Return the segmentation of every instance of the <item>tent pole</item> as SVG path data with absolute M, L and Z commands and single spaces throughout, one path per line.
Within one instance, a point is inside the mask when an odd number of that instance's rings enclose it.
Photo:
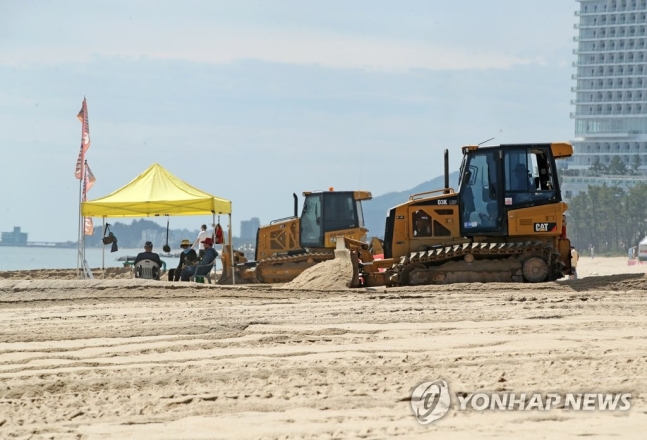
M 105 246 L 102 245 L 102 263 L 103 277 L 105 280 Z M 102 217 L 102 237 L 103 237 L 105 229 L 105 217 L 106 216 Z
M 215 221 L 216 217 L 215 211 L 212 211 L 212 224 L 213 228 L 212 239 L 214 242 L 214 248 L 215 250 L 216 238 L 216 231 L 215 229 L 216 225 Z
M 89 270 L 89 265 L 87 265 L 86 254 L 86 247 L 85 224 L 85 220 L 86 219 L 82 218 L 82 226 L 83 224 L 82 233 L 82 240 L 83 258 L 83 262 L 84 268 L 83 272 L 84 274 L 84 278 L 87 278 L 88 276 L 86 272 Z
M 228 236 L 229 234 L 230 254 L 231 261 L 232 277 L 232 285 L 236 285 L 235 278 L 235 257 L 233 240 L 232 233 L 232 219 L 231 210 L 230 208 L 229 219 L 229 231 Z

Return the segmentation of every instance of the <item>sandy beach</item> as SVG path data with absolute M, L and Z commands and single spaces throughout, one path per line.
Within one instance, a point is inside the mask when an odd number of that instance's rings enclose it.
M 647 265 L 627 266 L 626 258 L 582 258 L 578 268 L 581 280 L 539 284 L 465 284 L 387 289 L 299 290 L 257 285 L 226 287 L 212 285 L 134 280 L 120 270 L 91 281 L 70 280 L 66 271 L 54 277 L 47 271 L 0 272 L 0 438 L 162 439 L 243 438 L 253 439 L 422 438 L 579 438 L 589 436 L 642 439 L 647 428 L 647 350 Z M 458 411 L 455 407 L 443 418 L 430 425 L 419 425 L 412 413 L 409 396 L 418 383 L 433 379 L 446 379 L 452 392 L 603 392 L 632 394 L 630 411 L 569 411 L 559 408 L 548 411 Z

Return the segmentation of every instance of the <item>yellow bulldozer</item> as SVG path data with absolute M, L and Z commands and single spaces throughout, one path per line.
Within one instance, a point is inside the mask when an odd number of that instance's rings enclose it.
M 362 201 L 372 199 L 372 194 L 367 191 L 334 191 L 331 187 L 330 191 L 304 192 L 304 203 L 300 218 L 298 214 L 298 197 L 294 194 L 294 216 L 279 219 L 259 228 L 257 232 L 255 251 L 255 261 L 247 261 L 242 252 L 235 250 L 233 262 L 228 245 L 221 256 L 223 271 L 218 284 L 231 284 L 233 270 L 236 283 L 283 283 L 291 281 L 308 268 L 316 264 L 334 258 L 337 237 L 346 237 L 358 243 L 363 243 L 368 230 L 364 225 Z M 381 252 L 381 242 L 375 238 L 372 243 L 376 253 Z
M 541 282 L 555 280 L 571 273 L 569 241 L 566 235 L 565 213 L 567 206 L 562 199 L 555 160 L 571 157 L 573 149 L 569 143 L 503 145 L 482 147 L 468 146 L 462 148 L 463 158 L 460 169 L 458 190 L 449 187 L 447 149 L 445 153 L 445 188 L 410 196 L 408 201 L 392 208 L 387 212 L 384 236 L 384 260 L 375 260 L 364 243 L 349 239 L 339 244 L 350 250 L 354 269 L 353 286 L 400 286 L 465 282 Z

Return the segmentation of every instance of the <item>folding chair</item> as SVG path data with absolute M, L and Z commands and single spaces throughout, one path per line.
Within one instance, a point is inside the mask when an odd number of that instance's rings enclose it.
M 135 278 L 147 279 L 151 279 L 160 280 L 160 267 L 157 263 L 147 259 L 139 262 L 135 265 Z

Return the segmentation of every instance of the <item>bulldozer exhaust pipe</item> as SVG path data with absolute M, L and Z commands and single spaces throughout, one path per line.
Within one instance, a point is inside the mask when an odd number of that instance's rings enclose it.
M 448 149 L 444 149 L 444 175 L 445 193 L 449 193 L 449 154 Z
M 294 203 L 294 217 L 298 217 L 298 198 L 296 194 L 297 193 L 293 193 Z

